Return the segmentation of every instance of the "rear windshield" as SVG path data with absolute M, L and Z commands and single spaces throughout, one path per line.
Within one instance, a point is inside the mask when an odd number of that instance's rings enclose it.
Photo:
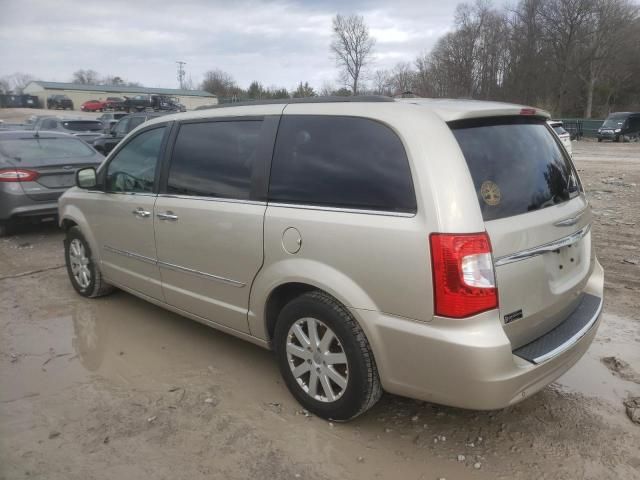
M 0 141 L 0 152 L 4 155 L 18 161 L 39 161 L 55 159 L 63 159 L 76 157 L 89 156 L 94 154 L 93 150 L 82 141 L 74 138 L 19 138 L 17 139 L 7 139 Z
M 73 131 L 101 131 L 104 127 L 101 122 L 97 121 L 66 121 L 60 122 L 65 129 Z
M 558 144 L 558 139 L 553 135 L 544 121 L 532 118 L 512 117 L 453 122 L 450 125 L 466 159 L 475 187 L 480 207 L 485 221 L 503 218 L 541 209 L 567 201 L 579 193 L 579 185 L 573 166 Z

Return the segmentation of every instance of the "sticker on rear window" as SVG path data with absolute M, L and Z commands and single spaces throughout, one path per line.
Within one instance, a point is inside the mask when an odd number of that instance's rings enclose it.
M 492 181 L 484 181 L 481 186 L 480 191 L 481 196 L 485 203 L 490 206 L 495 206 L 499 204 L 501 200 L 501 193 L 500 189 L 496 183 Z

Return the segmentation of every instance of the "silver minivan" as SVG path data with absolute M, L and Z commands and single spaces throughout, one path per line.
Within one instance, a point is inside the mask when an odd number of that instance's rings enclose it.
M 302 406 L 321 417 L 346 421 L 364 412 L 380 398 L 382 391 L 464 408 L 498 409 L 523 400 L 559 377 L 582 357 L 596 333 L 603 301 L 603 271 L 591 247 L 591 211 L 572 161 L 549 126 L 547 112 L 517 105 L 473 101 L 357 97 L 295 100 L 224 107 L 166 116 L 144 123 L 125 138 L 98 169 L 79 170 L 76 184 L 59 201 L 59 219 L 66 232 L 65 253 L 70 280 L 77 292 L 89 298 L 106 294 L 116 287 L 192 319 L 273 350 L 286 385 Z

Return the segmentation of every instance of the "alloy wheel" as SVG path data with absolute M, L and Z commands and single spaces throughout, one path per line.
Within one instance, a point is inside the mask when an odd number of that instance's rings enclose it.
M 342 344 L 335 333 L 321 321 L 313 318 L 302 318 L 293 323 L 288 331 L 286 347 L 287 360 L 292 373 L 299 386 L 313 399 L 323 402 L 333 402 L 339 399 L 344 393 L 347 387 L 349 379 L 349 372 L 347 358 Z
M 79 239 L 75 238 L 71 242 L 69 246 L 69 262 L 73 276 L 78 285 L 83 289 L 88 288 L 91 282 L 91 272 L 89 268 L 89 259 L 86 254 L 86 250 L 84 245 Z

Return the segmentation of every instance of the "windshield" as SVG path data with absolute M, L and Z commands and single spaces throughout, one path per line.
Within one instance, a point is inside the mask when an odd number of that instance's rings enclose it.
M 6 139 L 0 141 L 0 152 L 4 155 L 15 160 L 27 162 L 52 160 L 57 159 L 65 159 L 77 157 L 85 157 L 94 155 L 94 151 L 82 141 L 74 138 L 18 138 L 14 139 Z
M 602 126 L 602 127 L 609 128 L 621 128 L 623 125 L 626 118 L 626 117 L 611 117 L 606 119 Z
M 569 159 L 563 152 L 556 139 L 543 120 L 518 117 L 501 118 L 453 122 L 450 125 L 466 159 L 475 187 L 484 220 L 493 220 L 521 214 L 565 202 L 580 192 L 577 177 Z

